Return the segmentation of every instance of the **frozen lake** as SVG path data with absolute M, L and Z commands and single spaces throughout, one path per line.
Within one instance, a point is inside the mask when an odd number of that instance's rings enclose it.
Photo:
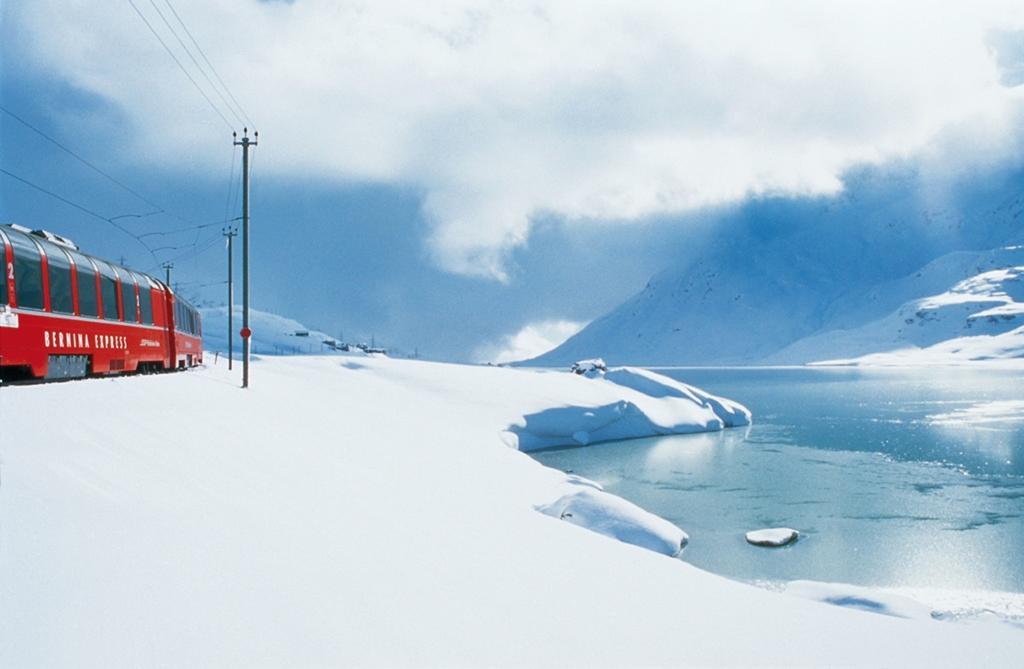
M 703 369 L 657 370 L 749 406 L 755 424 L 718 433 L 647 439 L 533 453 L 544 464 L 596 480 L 606 488 L 676 523 L 691 535 L 683 559 L 710 571 L 746 581 L 819 580 L 885 587 L 1024 592 L 1024 372 L 981 370 L 868 370 L 852 368 Z M 800 529 L 800 542 L 782 549 L 755 548 L 742 537 L 747 530 L 774 526 Z

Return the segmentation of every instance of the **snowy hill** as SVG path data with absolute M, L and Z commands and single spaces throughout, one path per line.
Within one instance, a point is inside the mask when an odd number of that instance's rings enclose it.
M 250 328 L 252 332 L 252 353 L 258 355 L 283 355 L 318 354 L 330 352 L 324 342 L 335 342 L 335 338 L 325 333 L 310 329 L 298 321 L 272 313 L 250 308 Z M 205 349 L 223 354 L 227 353 L 227 306 L 201 308 L 203 328 L 203 344 Z M 233 317 L 233 328 L 235 333 L 234 352 L 236 357 L 241 353 L 241 338 L 237 335 L 242 326 L 241 307 L 236 305 Z
M 0 667 L 293 666 L 787 666 L 1016 667 L 1024 653 L 1024 633 L 1005 624 L 953 624 L 861 589 L 791 586 L 796 597 L 726 580 L 669 557 L 686 539 L 681 529 L 579 478 L 545 467 L 514 448 L 522 434 L 576 439 L 576 433 L 606 424 L 628 427 L 666 425 L 722 428 L 722 416 L 744 412 L 656 375 L 618 369 L 594 380 L 573 374 L 338 356 L 272 356 L 254 362 L 252 387 L 244 393 L 222 362 L 192 372 L 1 388 L 3 485 L 0 489 Z M 810 600 L 849 602 L 895 615 L 880 615 Z
M 904 346 L 926 346 L 967 335 L 1001 333 L 1010 313 L 985 311 L 1003 304 L 980 291 L 959 307 L 938 308 L 937 297 L 949 290 L 953 296 L 974 290 L 956 284 L 985 272 L 1024 265 L 1020 244 L 1024 236 L 1019 223 L 1024 212 L 1024 198 L 1019 195 L 1020 174 L 959 198 L 951 187 L 941 208 L 929 203 L 931 198 L 907 197 L 910 187 L 883 184 L 851 185 L 849 192 L 836 200 L 755 203 L 722 224 L 722 230 L 694 262 L 656 274 L 642 291 L 559 346 L 526 364 L 562 366 L 580 358 L 602 357 L 613 364 L 690 365 L 805 363 L 830 358 L 848 358 Z M 930 321 L 911 335 L 902 304 L 914 312 L 923 307 Z M 840 337 L 832 336 L 838 330 L 849 331 Z

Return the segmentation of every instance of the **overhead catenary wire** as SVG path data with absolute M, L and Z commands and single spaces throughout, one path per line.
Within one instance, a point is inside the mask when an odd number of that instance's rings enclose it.
M 166 43 L 149 21 L 132 0 L 127 0 L 131 6 L 152 33 L 160 43 L 168 54 L 187 78 L 229 129 L 233 130 L 231 123 L 203 90 Z
M 0 170 L 5 175 L 43 194 L 75 208 L 92 217 L 105 222 L 134 239 L 159 263 L 156 251 L 173 250 L 189 247 L 188 251 L 178 255 L 175 259 L 203 253 L 215 243 L 219 236 L 202 242 L 201 237 L 205 229 L 229 222 L 234 191 L 235 157 L 234 149 L 231 157 L 228 194 L 223 220 L 198 224 L 169 212 L 159 204 L 121 181 L 114 176 L 6 107 L 0 106 L 0 110 L 57 147 L 93 171 L 154 209 L 148 212 L 127 214 L 108 217 L 71 199 L 7 170 Z M 202 60 L 221 87 L 218 87 L 166 16 L 153 0 L 149 0 L 153 9 L 184 51 L 228 112 L 242 124 L 242 116 L 251 123 L 248 115 L 216 69 L 170 0 L 164 1 Z M 136 2 L 128 0 L 128 3 L 196 90 L 227 127 L 233 129 L 225 114 L 172 49 Z M 140 218 L 161 214 L 176 218 L 190 225 L 165 231 L 156 231 L 136 234 L 116 221 L 128 217 Z M 195 237 L 191 245 L 167 245 L 154 248 L 144 238 L 169 236 L 195 230 Z M 221 94 L 221 88 L 228 97 Z
M 134 238 L 156 259 L 156 253 L 165 250 L 176 250 L 188 247 L 194 248 L 203 229 L 224 224 L 227 218 L 227 211 L 224 219 L 198 224 L 178 215 L 168 211 L 160 205 L 119 180 L 97 165 L 36 126 L 12 110 L 0 105 L 0 112 L 6 114 L 33 132 L 42 137 L 82 164 L 109 181 L 155 209 L 149 212 L 124 214 L 108 217 L 99 213 L 14 173 L 4 170 L 4 174 L 44 194 L 60 201 L 98 219 L 109 223 L 122 232 Z M 117 220 L 127 218 L 147 218 L 161 213 L 190 225 L 166 231 L 154 231 L 138 234 L 116 223 Z M 143 240 L 150 237 L 165 237 L 192 231 L 197 231 L 197 238 L 190 244 L 151 247 Z M 234 177 L 234 148 L 232 150 L 231 181 Z
M 217 221 L 194 225 L 167 231 L 157 231 L 144 233 L 138 236 L 140 238 L 144 238 L 156 236 L 169 236 L 186 232 L 190 232 L 194 230 L 202 230 L 210 227 L 223 225 L 225 221 L 223 220 L 217 220 Z
M 189 250 L 168 259 L 162 262 L 176 262 L 194 255 L 198 256 L 211 248 L 223 238 L 218 229 L 216 236 L 204 241 L 201 245 L 199 243 L 183 246 L 187 246 Z M 159 268 L 160 262 L 145 271 L 154 271 Z
M 152 213 L 161 213 L 180 218 L 168 212 L 158 204 L 122 182 L 79 154 L 6 107 L 0 104 L 0 111 L 6 114 L 24 126 L 45 139 L 92 170 L 148 205 L 158 210 Z
M 170 32 L 207 83 L 213 90 L 230 113 L 240 125 L 245 124 L 242 119 L 231 106 L 220 91 L 207 74 L 205 68 L 202 67 L 193 54 L 191 49 L 187 46 L 177 31 L 167 19 L 154 0 L 149 0 L 151 5 L 163 23 Z
M 156 259 L 156 255 L 152 248 L 137 235 L 116 222 L 116 218 L 121 218 L 127 216 L 140 216 L 142 215 L 130 214 L 112 217 L 106 217 L 82 205 L 43 187 L 33 182 L 3 168 L 0 168 L 0 172 L 34 189 L 77 209 L 93 217 L 106 222 L 125 234 L 133 238 L 140 244 Z
M 184 30 L 189 39 L 195 47 L 199 54 L 223 89 L 235 106 L 235 107 L 248 124 L 249 127 L 256 127 L 253 122 L 225 82 L 220 76 L 216 69 L 206 55 L 204 51 L 174 7 L 170 0 L 165 0 L 166 4 Z
M 228 280 L 222 280 L 210 282 L 202 281 L 180 282 L 174 282 L 179 286 L 186 286 L 193 290 L 196 290 L 213 286 L 218 286 L 227 284 Z
M 237 152 L 235 145 L 232 145 L 232 154 L 231 158 L 227 197 L 225 202 L 224 219 L 224 224 L 238 220 L 233 218 L 229 220 L 229 216 L 231 215 L 231 206 L 234 194 L 235 164 Z

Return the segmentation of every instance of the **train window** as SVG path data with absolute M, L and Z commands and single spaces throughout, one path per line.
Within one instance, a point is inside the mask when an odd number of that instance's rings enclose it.
M 138 299 L 134 281 L 130 274 L 125 270 L 121 269 L 119 273 L 121 280 L 121 286 L 123 309 L 123 320 L 127 322 L 138 322 Z
M 77 278 L 77 283 L 79 307 L 79 315 L 95 318 L 98 316 L 98 301 L 96 285 L 96 272 L 89 259 L 71 250 L 70 254 L 75 263 Z
M 190 307 L 188 311 L 189 333 L 191 334 L 195 334 L 195 317 L 194 312 Z
M 71 256 L 75 262 L 76 267 L 79 307 L 79 315 L 95 318 L 98 316 L 98 301 L 96 283 L 96 272 L 88 258 L 71 251 Z
M 141 322 L 145 324 L 153 324 L 152 298 L 152 289 L 147 278 L 136 274 L 135 277 L 138 284 Z
M 38 248 L 31 239 L 19 232 L 11 230 L 8 234 L 14 251 L 14 264 L 15 294 L 18 307 L 37 309 L 42 309 L 44 304 L 41 256 Z
M 44 243 L 47 255 L 51 312 L 74 314 L 72 285 L 71 278 L 71 263 L 66 253 L 55 245 Z
M 100 271 L 100 284 L 102 303 L 102 314 L 105 320 L 118 320 L 118 311 L 116 275 L 111 267 L 107 264 L 101 261 L 96 261 Z

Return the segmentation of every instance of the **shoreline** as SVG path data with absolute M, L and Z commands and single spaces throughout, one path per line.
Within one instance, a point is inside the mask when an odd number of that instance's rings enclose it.
M 254 364 L 251 388 L 243 394 L 224 365 L 176 375 L 123 378 L 10 388 L 1 392 L 6 420 L 0 500 L 0 556 L 9 577 L 0 582 L 0 662 L 6 666 L 148 666 L 158 661 L 178 665 L 596 666 L 785 665 L 1015 666 L 1024 654 L 1024 634 L 1000 625 L 943 625 L 931 620 L 905 620 L 784 596 L 728 579 L 537 511 L 568 492 L 595 489 L 503 444 L 500 431 L 525 416 L 559 406 L 598 407 L 633 397 L 599 381 L 505 369 L 371 358 L 325 357 L 263 359 Z M 167 424 L 164 408 L 187 410 L 185 420 Z M 52 406 L 62 406 L 60 420 L 37 420 Z M 95 420 L 117 407 L 116 420 Z

